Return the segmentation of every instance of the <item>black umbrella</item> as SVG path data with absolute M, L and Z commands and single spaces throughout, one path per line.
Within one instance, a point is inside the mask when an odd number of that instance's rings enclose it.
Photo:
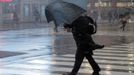
M 47 5 L 45 11 L 46 17 L 48 22 L 53 21 L 54 21 L 55 24 L 58 25 L 65 23 L 71 24 L 69 23 L 71 23 L 82 14 L 85 12 L 86 12 L 86 10 L 72 3 L 65 2 L 60 0 L 61 1 L 56 1 L 51 3 Z

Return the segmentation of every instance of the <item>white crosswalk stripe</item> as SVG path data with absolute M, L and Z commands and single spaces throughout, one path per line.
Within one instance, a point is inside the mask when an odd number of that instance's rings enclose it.
M 14 62 L 9 64 L 4 65 L 0 64 L 2 65 L 0 69 L 0 75 L 61 75 L 66 72 L 70 72 L 73 67 L 74 61 L 74 54 L 69 54 L 59 55 L 53 54 L 51 55 L 42 55 L 34 57 L 30 57 L 30 58 L 14 60 Z M 101 68 L 102 69 L 101 74 L 102 75 L 134 75 L 134 48 L 130 46 L 132 44 L 125 44 L 121 45 L 118 45 L 110 47 L 106 47 L 103 49 L 98 50 L 94 51 L 94 57 L 96 61 L 97 61 Z M 80 74 L 81 75 L 90 75 L 92 73 L 92 69 L 90 65 L 89 65 L 87 60 L 86 59 L 84 60 L 79 72 Z

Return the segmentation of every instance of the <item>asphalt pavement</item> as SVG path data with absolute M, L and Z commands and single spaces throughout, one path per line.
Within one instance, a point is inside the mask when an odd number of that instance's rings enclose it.
M 43 27 L 36 27 L 36 26 L 41 24 L 34 25 L 34 24 L 29 25 L 31 28 L 24 27 L 23 29 L 20 25 L 20 29 L 14 28 L 16 29 L 8 29 L 3 31 L 2 29 L 0 32 L 0 41 L 1 39 L 0 46 L 0 64 L 1 66 L 0 71 L 0 75 L 61 75 L 66 72 L 70 72 L 73 66 L 74 58 L 74 54 L 76 50 L 76 46 L 71 33 L 69 33 L 65 32 L 63 28 L 59 26 L 59 32 L 54 32 L 53 27 L 52 25 L 46 24 L 45 23 L 40 25 Z M 101 70 L 101 75 L 133 75 L 134 73 L 134 62 L 133 64 L 134 58 L 134 34 L 133 36 L 134 30 L 134 24 L 132 23 L 128 24 L 125 31 L 121 31 L 120 26 L 121 25 L 116 23 L 114 24 L 104 23 L 100 23 L 98 26 L 98 30 L 96 34 L 92 36 L 94 37 L 93 38 L 96 43 L 103 44 L 105 45 L 105 48 L 94 51 L 94 57 L 101 67 L 102 71 Z M 86 60 L 84 60 L 82 67 L 79 72 L 79 75 L 91 75 L 92 71 L 92 67 L 88 64 Z M 35 25 L 32 27 L 30 26 Z

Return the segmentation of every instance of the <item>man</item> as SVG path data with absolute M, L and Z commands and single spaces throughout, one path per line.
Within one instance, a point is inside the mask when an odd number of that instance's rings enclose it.
M 129 19 L 130 19 L 130 17 L 129 13 L 125 13 L 124 15 L 120 15 L 120 21 L 122 25 L 120 28 L 123 30 L 121 31 L 124 31 Z
M 94 70 L 93 75 L 99 75 L 99 71 L 101 70 L 97 63 L 95 61 L 92 56 L 93 54 L 93 50 L 98 49 L 100 49 L 104 47 L 104 45 L 99 45 L 94 42 L 91 36 L 92 34 L 96 33 L 96 30 L 97 26 L 95 22 L 94 23 L 93 19 L 87 16 L 80 16 L 79 18 L 75 20 L 72 24 L 66 24 L 65 23 L 64 28 L 70 31 L 70 29 L 72 29 L 72 33 L 75 41 L 76 42 L 77 50 L 75 56 L 75 63 L 73 68 L 71 72 L 66 74 L 62 74 L 65 75 L 75 75 L 77 74 L 80 67 L 83 61 L 84 57 L 86 57 L 86 58 L 93 69 Z

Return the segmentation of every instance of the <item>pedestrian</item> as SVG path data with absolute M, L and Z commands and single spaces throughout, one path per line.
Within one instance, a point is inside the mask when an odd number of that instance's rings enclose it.
M 79 18 L 75 20 L 72 24 L 65 24 L 64 27 L 66 29 L 69 31 L 71 31 L 73 35 L 73 37 L 76 43 L 77 49 L 75 56 L 75 59 L 74 66 L 71 72 L 70 73 L 66 73 L 62 75 L 76 75 L 78 72 L 81 65 L 83 61 L 84 57 L 86 57 L 86 58 L 93 69 L 93 75 L 99 75 L 99 71 L 101 70 L 99 66 L 96 62 L 92 56 L 93 54 L 93 50 L 98 49 L 100 49 L 104 47 L 104 45 L 99 45 L 94 42 L 91 36 L 91 35 L 96 33 L 97 29 L 96 31 L 97 26 L 95 22 L 94 23 L 93 19 L 88 16 L 80 16 Z
M 40 22 L 41 21 L 41 17 L 40 13 L 36 7 L 35 6 L 33 10 L 33 14 L 35 18 L 35 20 L 36 22 Z
M 19 19 L 18 15 L 14 10 L 13 14 L 13 18 L 14 24 L 18 24 L 19 23 Z
M 129 19 L 130 19 L 130 18 L 129 14 L 126 14 L 122 15 L 121 13 L 120 17 L 120 21 L 122 25 L 120 28 L 123 30 L 121 31 L 124 31 Z
M 94 20 L 97 21 L 98 19 L 98 12 L 94 10 L 95 11 L 92 11 L 91 15 Z

